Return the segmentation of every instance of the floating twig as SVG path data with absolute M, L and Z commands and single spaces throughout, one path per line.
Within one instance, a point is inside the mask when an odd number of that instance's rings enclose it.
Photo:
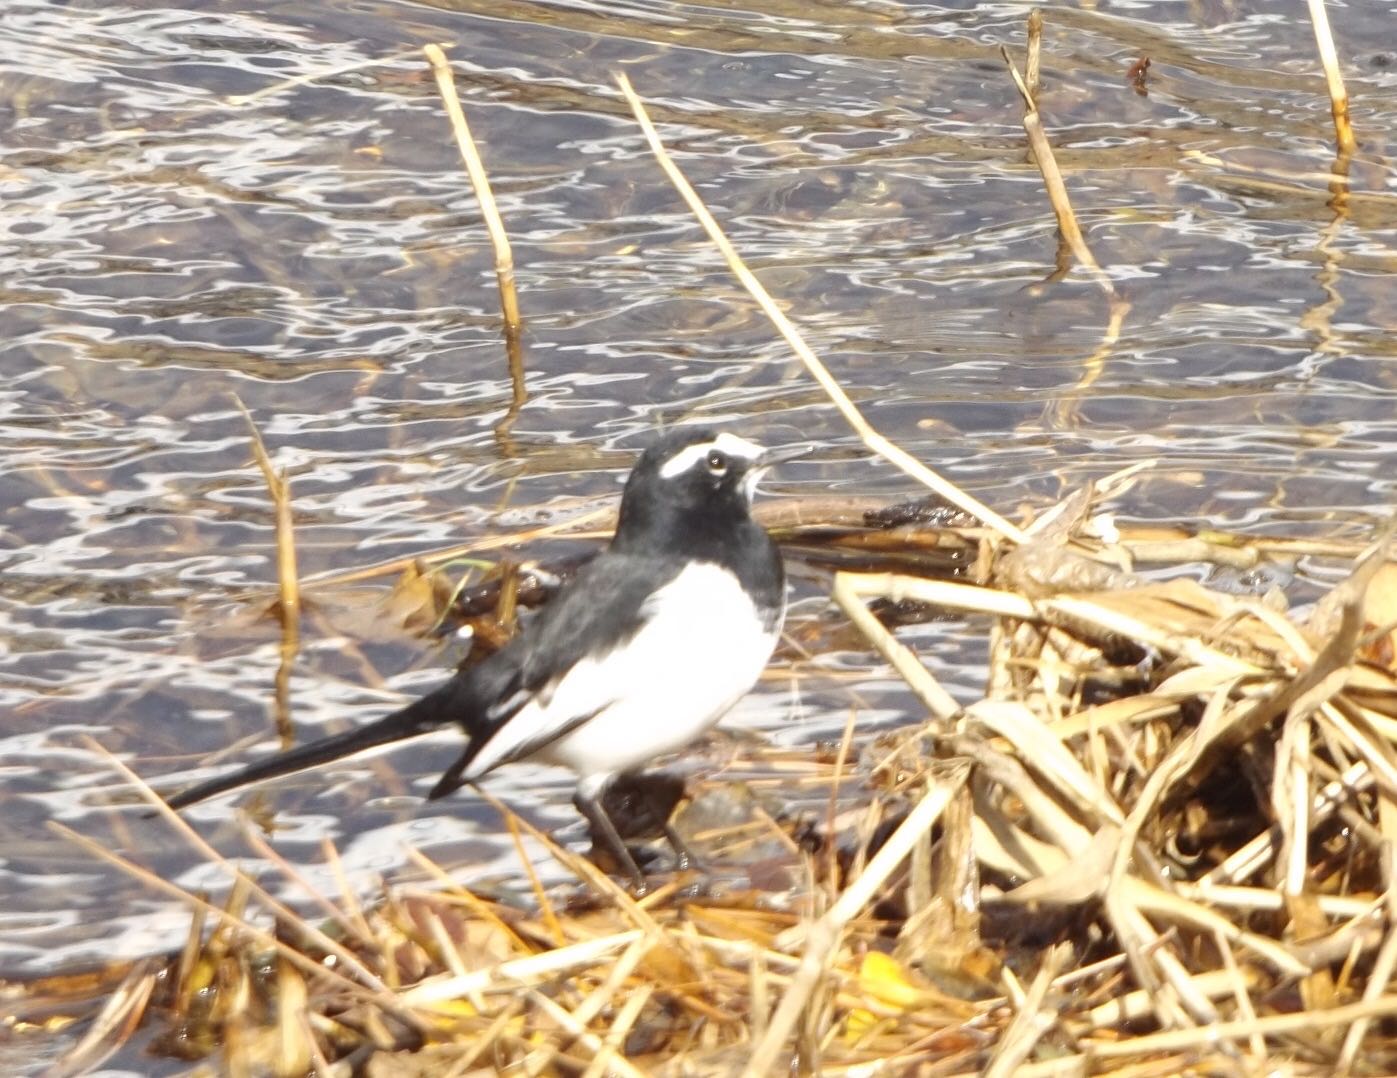
M 1148 78 L 1148 72 L 1151 66 L 1151 58 L 1147 55 L 1143 55 L 1132 64 L 1127 71 L 1126 79 L 1130 82 L 1136 93 L 1142 96 L 1146 96 L 1148 92 L 1147 82 Z

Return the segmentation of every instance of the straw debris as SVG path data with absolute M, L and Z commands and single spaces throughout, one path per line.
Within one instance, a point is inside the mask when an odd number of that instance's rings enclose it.
M 316 921 L 306 921 L 228 864 L 234 890 L 220 907 L 194 894 L 190 944 L 159 971 L 144 963 L 106 975 L 116 989 L 91 1031 L 55 1073 L 78 1073 L 110 1055 L 142 1018 L 158 1051 L 197 1058 L 213 1052 L 228 1073 L 469 1074 L 518 1068 L 535 1073 L 764 1075 L 792 1067 L 820 1074 L 950 1074 L 1243 1073 L 1279 1067 L 1292 1074 L 1385 1073 L 1397 1062 L 1386 1019 L 1397 1014 L 1392 831 L 1397 786 L 1397 675 L 1390 652 L 1397 564 L 1391 532 L 1370 543 L 1329 598 L 1301 618 L 1271 600 L 1222 593 L 1185 578 L 1156 583 L 1121 568 L 1075 497 L 1019 547 L 986 559 L 981 577 L 947 581 L 896 573 L 837 573 L 834 597 L 927 704 L 926 720 L 859 746 L 851 726 L 837 752 L 743 749 L 744 783 L 720 774 L 683 791 L 671 821 L 712 868 L 711 874 L 656 872 L 651 893 L 637 899 L 591 863 L 500 807 L 508 828 L 542 845 L 576 881 L 523 896 L 469 887 L 415 852 L 432 886 L 397 886 L 374 908 L 315 895 Z M 866 604 L 908 599 L 973 613 L 992 643 L 984 697 L 960 707 Z M 786 793 L 811 786 L 831 791 L 808 811 L 787 811 Z

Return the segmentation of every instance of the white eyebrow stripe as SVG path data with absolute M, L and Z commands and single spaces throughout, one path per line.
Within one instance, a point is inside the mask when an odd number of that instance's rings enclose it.
M 684 473 L 705 457 L 712 450 L 716 449 L 728 455 L 751 461 L 758 459 L 764 451 L 761 446 L 724 431 L 713 440 L 686 447 L 667 460 L 661 467 L 658 474 L 662 479 L 668 479 Z
M 665 461 L 659 471 L 659 476 L 664 479 L 672 478 L 687 471 L 696 463 L 707 455 L 710 450 L 716 447 L 716 441 L 688 446 Z
M 755 460 L 762 456 L 765 451 L 762 446 L 727 432 L 721 432 L 716 440 L 716 447 L 731 456 L 738 456 L 750 461 Z

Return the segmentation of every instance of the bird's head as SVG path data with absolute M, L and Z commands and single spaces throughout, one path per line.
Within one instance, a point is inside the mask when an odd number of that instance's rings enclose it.
M 682 519 L 691 524 L 711 522 L 718 527 L 736 518 L 745 520 L 758 481 L 770 466 L 797 454 L 770 450 L 734 434 L 687 427 L 667 434 L 643 453 L 627 481 L 623 496 L 618 533 Z

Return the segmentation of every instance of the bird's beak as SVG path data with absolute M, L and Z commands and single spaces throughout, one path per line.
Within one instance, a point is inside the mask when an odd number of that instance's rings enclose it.
M 814 448 L 808 444 L 803 446 L 764 450 L 752 463 L 743 484 L 745 495 L 749 504 L 754 500 L 757 485 L 771 466 L 806 455 Z
M 801 445 L 799 446 L 765 450 L 755 463 L 755 467 L 760 468 L 764 470 L 778 464 L 807 455 L 812 452 L 814 447 L 810 445 Z

